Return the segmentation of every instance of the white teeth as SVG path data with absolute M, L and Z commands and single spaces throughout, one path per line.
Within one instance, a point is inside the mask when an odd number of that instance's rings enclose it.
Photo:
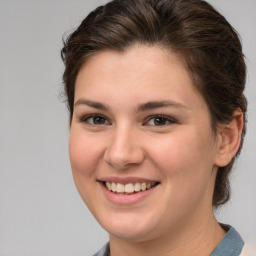
M 117 192 L 116 187 L 116 183 L 112 183 L 111 185 L 111 189 L 113 192 Z
M 141 186 L 141 190 L 144 191 L 145 191 L 147 186 L 146 183 L 142 183 Z
M 111 190 L 111 183 L 110 182 L 106 182 L 106 187 L 107 185 L 108 190 Z
M 125 184 L 110 182 L 105 182 L 105 184 L 108 190 L 117 193 L 132 193 L 142 191 L 144 191 L 151 188 L 152 187 L 157 183 L 155 182 L 151 182 L 145 183 L 147 182 L 139 183 L 138 182 L 134 184 L 130 183 L 123 185 Z
M 117 183 L 116 188 L 116 192 L 120 193 L 124 193 L 124 185 L 119 183 Z
M 140 183 L 135 183 L 134 190 L 136 192 L 140 191 Z
M 125 192 L 128 193 L 133 193 L 134 191 L 134 185 L 130 183 L 128 184 L 126 184 L 124 188 Z

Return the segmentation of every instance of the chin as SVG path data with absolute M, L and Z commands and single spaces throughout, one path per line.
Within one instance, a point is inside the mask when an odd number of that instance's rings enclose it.
M 110 227 L 110 226 L 105 227 L 105 230 L 111 235 L 109 236 L 113 236 L 119 239 L 134 241 L 134 240 L 139 241 L 147 240 L 147 238 L 149 235 L 151 233 L 149 228 L 140 228 L 129 225 L 123 225 L 121 226 Z
M 115 216 L 102 219 L 98 219 L 98 220 L 101 225 L 110 235 L 120 239 L 141 241 L 150 237 L 155 230 L 158 225 L 151 220 L 155 219 L 150 216 L 145 216 L 142 218 L 140 218 L 138 212 L 137 214 L 135 213 L 136 214 L 131 214 L 130 216 L 126 214 L 120 214 L 119 216 Z

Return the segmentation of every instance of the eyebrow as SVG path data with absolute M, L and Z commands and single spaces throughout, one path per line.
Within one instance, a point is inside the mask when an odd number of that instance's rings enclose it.
M 166 100 L 164 101 L 152 101 L 139 105 L 137 111 L 141 112 L 149 110 L 151 110 L 159 108 L 168 107 L 178 108 L 182 108 L 186 109 L 188 107 L 180 103 L 174 101 Z
M 75 107 L 79 105 L 86 105 L 90 107 L 102 110 L 106 110 L 105 111 L 109 109 L 107 106 L 99 102 L 89 100 L 85 99 L 80 99 L 76 101 L 74 105 Z
M 165 101 L 150 101 L 139 105 L 137 109 L 136 107 L 136 111 L 141 112 L 142 112 L 159 108 L 167 107 L 180 108 L 187 109 L 188 107 L 180 103 L 173 101 L 167 100 L 163 100 Z M 99 102 L 94 101 L 85 99 L 80 99 L 76 101 L 74 105 L 75 107 L 81 105 L 86 105 L 90 107 L 105 111 L 109 110 L 109 107 L 106 105 Z

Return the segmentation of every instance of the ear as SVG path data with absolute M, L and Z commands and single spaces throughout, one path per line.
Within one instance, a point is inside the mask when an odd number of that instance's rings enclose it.
M 243 119 L 243 113 L 240 109 L 236 109 L 233 114 L 233 118 L 231 122 L 227 124 L 221 124 L 220 128 L 218 132 L 218 146 L 217 150 L 218 150 L 215 161 L 215 165 L 221 167 L 225 166 L 230 163 L 230 162 L 237 152 L 239 148 L 241 139 L 241 135 L 242 133 L 244 120 Z

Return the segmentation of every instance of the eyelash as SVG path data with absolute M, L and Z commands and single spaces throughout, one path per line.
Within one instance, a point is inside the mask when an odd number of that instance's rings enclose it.
M 154 124 L 148 125 L 151 126 L 164 126 L 177 123 L 177 121 L 172 118 L 169 117 L 164 115 L 153 115 L 152 117 L 151 115 L 143 125 L 146 125 L 150 122 L 148 121 L 154 120 Z M 164 121 L 164 124 L 157 125 L 156 122 L 156 120 L 157 118 L 161 120 L 162 121 Z
M 102 115 L 98 114 L 90 114 L 92 115 L 88 115 L 83 117 L 78 121 L 88 123 L 90 125 L 105 125 L 105 123 L 98 123 L 98 124 L 93 122 L 89 122 L 89 118 L 90 120 L 92 117 L 92 121 L 95 121 L 96 118 L 100 118 L 106 122 L 106 120 L 109 124 L 110 123 L 107 118 Z
M 143 124 L 143 126 L 147 126 L 145 125 L 152 126 L 164 126 L 177 123 L 178 122 L 174 119 L 164 115 L 154 115 L 149 117 L 148 117 L 146 121 Z M 87 123 L 90 125 L 107 125 L 111 124 L 108 120 L 107 118 L 100 114 L 93 114 L 82 117 L 78 120 L 81 122 Z M 103 121 L 103 123 L 95 123 L 96 119 L 96 118 L 100 118 L 101 120 L 98 121 Z M 158 121 L 163 122 L 162 124 L 156 124 L 157 120 L 156 119 L 158 119 Z M 149 123 L 152 119 L 154 123 L 155 124 L 149 124 Z M 92 119 L 92 122 L 89 122 L 90 119 Z

